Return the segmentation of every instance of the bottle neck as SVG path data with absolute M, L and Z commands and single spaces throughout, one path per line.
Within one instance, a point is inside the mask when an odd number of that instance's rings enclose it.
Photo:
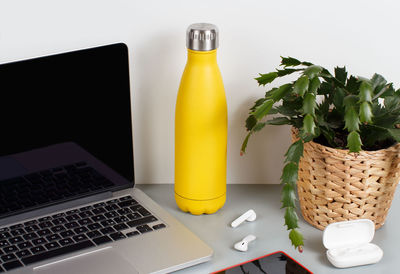
M 216 55 L 217 51 L 216 49 L 211 51 L 196 51 L 188 49 L 188 62 L 192 62 L 209 63 L 216 63 L 217 61 Z

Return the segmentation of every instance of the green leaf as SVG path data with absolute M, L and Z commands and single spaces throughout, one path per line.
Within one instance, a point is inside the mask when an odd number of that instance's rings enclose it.
M 257 119 L 252 115 L 250 115 L 246 120 L 246 129 L 249 131 L 256 125 L 257 121 Z
M 389 112 L 394 112 L 399 110 L 400 108 L 400 96 L 389 96 L 384 99 L 384 103 L 385 109 Z
M 321 83 L 318 77 L 316 77 L 312 79 L 309 86 L 309 92 L 315 94 L 317 94 L 317 90 L 318 90 L 321 84 Z
M 293 229 L 298 227 L 298 217 L 296 213 L 294 208 L 292 207 L 287 207 L 286 209 L 284 219 L 285 217 L 285 225 L 287 226 L 287 230 Z
M 309 66 L 304 72 L 304 75 L 307 75 L 309 79 L 311 79 L 319 75 L 323 69 L 322 67 L 315 65 L 311 65 L 313 66 Z
M 295 163 L 291 162 L 289 162 L 284 166 L 281 177 L 281 182 L 284 184 L 288 184 L 292 186 L 294 189 L 296 186 L 296 185 L 298 177 L 298 167 Z
M 282 57 L 281 55 L 281 65 L 286 66 L 284 67 L 293 66 L 297 66 L 301 64 L 302 63 L 298 60 L 294 58 L 290 57 Z
M 257 107 L 263 103 L 266 99 L 265 98 L 262 98 L 258 99 L 255 103 L 252 108 L 249 109 L 252 111 L 254 111 L 256 108 Z
M 349 94 L 351 95 L 347 95 L 343 100 L 343 103 L 345 107 L 346 111 L 350 108 L 355 108 L 357 104 L 358 99 L 359 98 L 355 95 Z
M 372 121 L 372 111 L 370 103 L 365 101 L 361 104 L 359 113 L 360 121 L 360 122 L 365 123 L 371 123 Z
M 291 185 L 285 184 L 282 190 L 281 199 L 282 208 L 289 207 L 295 208 L 296 204 L 295 206 L 296 196 L 295 189 L 290 186 Z
M 299 95 L 299 96 L 303 96 L 308 89 L 309 84 L 309 80 L 307 76 L 303 75 L 295 82 L 293 88 L 293 92 Z
M 313 115 L 315 114 L 316 100 L 316 96 L 312 93 L 307 93 L 303 101 L 303 105 L 302 109 L 304 114 L 309 114 Z
M 261 98 L 265 100 L 266 100 L 271 98 L 272 94 L 274 94 L 277 89 L 275 86 L 274 88 L 273 88 L 265 93 L 265 98 Z
M 337 88 L 335 92 L 333 94 L 333 103 L 335 107 L 340 113 L 344 112 L 344 107 L 343 102 L 345 95 L 345 93 L 343 89 L 339 88 Z
M 285 84 L 281 86 L 270 96 L 276 102 L 283 98 L 284 96 L 292 90 L 292 84 Z
M 261 123 L 257 123 L 252 130 L 254 132 L 260 131 L 266 124 L 267 123 L 262 122 Z
M 346 87 L 345 87 L 350 93 L 354 94 L 358 94 L 359 92 L 360 83 L 357 79 L 357 78 L 351 75 L 347 81 Z
M 288 125 L 292 124 L 291 120 L 287 119 L 289 118 L 283 117 L 276 117 L 270 120 L 266 121 L 266 124 L 271 125 L 281 125 L 288 124 Z
M 372 85 L 371 88 L 376 92 L 381 89 L 385 86 L 387 82 L 384 77 L 376 73 L 375 73 L 371 79 L 370 81 Z
M 362 82 L 360 86 L 360 92 L 359 96 L 360 98 L 359 102 L 371 102 L 372 100 L 372 95 L 373 91 L 371 85 L 367 82 Z
M 259 85 L 265 85 L 272 82 L 278 75 L 278 73 L 276 72 L 269 72 L 271 73 L 264 74 L 260 74 L 260 77 L 255 78 L 257 81 Z
M 313 118 L 311 114 L 308 114 L 304 117 L 303 122 L 303 129 L 305 134 L 313 136 L 315 135 L 315 123 Z
M 349 107 L 346 111 L 344 118 L 345 120 L 345 129 L 348 129 L 349 132 L 356 131 L 360 130 L 359 129 L 359 124 L 360 122 L 359 117 L 357 112 L 356 112 L 354 107 Z
M 347 77 L 347 72 L 345 67 L 339 68 L 341 67 L 336 67 L 335 70 L 335 78 L 339 81 L 344 85 L 346 81 Z
M 268 100 L 256 108 L 256 110 L 251 114 L 258 120 L 259 120 L 264 117 L 264 116 L 268 114 L 268 113 L 272 107 L 274 102 L 272 101 L 274 100 Z
M 245 140 L 243 141 L 240 153 L 242 156 L 245 153 L 247 146 L 250 135 L 251 137 L 252 131 L 250 131 L 245 138 Z
M 394 128 L 396 129 L 387 129 L 387 130 L 389 133 L 393 138 L 394 139 L 398 142 L 400 142 L 400 129 Z
M 297 248 L 304 245 L 303 236 L 300 232 L 295 229 L 292 229 L 290 233 L 288 234 L 293 246 L 294 244 L 295 248 Z
M 349 152 L 359 152 L 361 149 L 362 142 L 361 141 L 359 133 L 355 131 L 351 131 L 347 138 L 347 147 L 349 148 Z
M 279 78 L 280 77 L 288 75 L 301 70 L 302 69 L 288 69 L 278 70 L 277 68 L 277 73 Z
M 285 162 L 290 162 L 299 163 L 300 158 L 303 156 L 303 144 L 302 140 L 299 140 L 291 144 L 291 146 L 290 146 L 285 154 Z
M 318 94 L 322 95 L 326 95 L 332 93 L 333 93 L 333 86 L 330 84 L 326 82 L 322 82 L 319 89 L 319 93 Z

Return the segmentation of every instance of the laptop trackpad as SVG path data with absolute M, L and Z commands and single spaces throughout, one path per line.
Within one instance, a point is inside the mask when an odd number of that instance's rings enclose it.
M 34 268 L 34 274 L 69 274 L 73 273 L 90 274 L 108 274 L 112 273 L 125 274 L 132 274 L 139 273 L 132 265 L 112 248 L 104 249 L 58 261 Z

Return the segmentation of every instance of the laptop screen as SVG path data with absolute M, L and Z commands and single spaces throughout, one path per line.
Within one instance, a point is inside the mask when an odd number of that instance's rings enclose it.
M 127 45 L 121 44 L 110 45 L 16 62 L 0 65 L 0 173 L 6 172 L 7 166 L 2 164 L 7 156 L 64 143 L 74 143 L 87 152 L 127 179 L 127 184 L 132 184 L 134 179 L 133 162 L 133 150 L 128 56 Z

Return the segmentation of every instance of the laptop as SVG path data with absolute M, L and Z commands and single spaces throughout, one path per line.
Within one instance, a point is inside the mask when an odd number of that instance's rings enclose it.
M 124 43 L 114 44 L 4 64 L 0 66 L 0 272 L 13 273 L 61 274 L 66 273 L 120 274 L 135 273 L 167 273 L 210 260 L 213 250 L 153 201 L 146 194 L 134 187 L 134 168 L 128 48 Z

